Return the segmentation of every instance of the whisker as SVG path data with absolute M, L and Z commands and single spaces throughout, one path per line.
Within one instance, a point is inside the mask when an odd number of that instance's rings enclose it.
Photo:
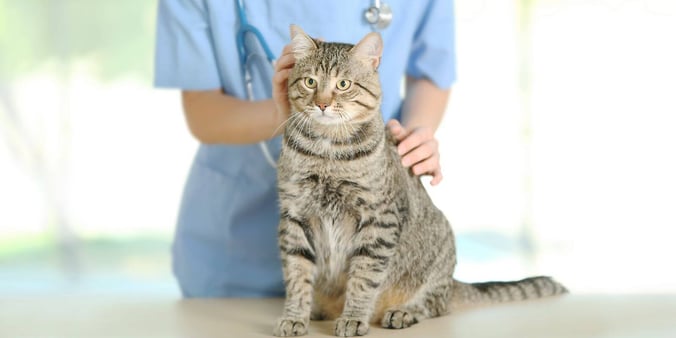
M 339 112 L 338 115 L 340 119 L 340 125 L 341 129 L 340 138 L 343 139 L 345 138 L 345 134 L 349 136 L 350 132 L 348 128 L 349 126 L 347 117 L 345 113 L 343 112 Z
M 295 115 L 298 115 L 298 113 L 294 113 L 292 112 L 289 117 L 285 120 L 276 128 L 275 129 L 270 136 L 271 137 L 273 137 L 279 130 L 281 128 L 288 122 L 292 119 L 293 119 Z

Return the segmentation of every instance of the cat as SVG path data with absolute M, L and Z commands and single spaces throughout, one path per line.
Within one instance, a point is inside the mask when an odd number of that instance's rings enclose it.
M 273 332 L 277 336 L 297 336 L 306 334 L 310 320 L 335 319 L 335 336 L 366 335 L 372 322 L 393 329 L 406 328 L 424 319 L 448 314 L 455 307 L 536 298 L 567 293 L 566 288 L 549 277 L 534 277 L 512 282 L 463 283 L 452 278 L 457 259 L 454 236 L 448 221 L 433 204 L 419 178 L 401 165 L 394 138 L 386 129 L 380 113 L 381 92 L 377 70 L 383 47 L 379 33 L 369 33 L 356 45 L 326 42 L 310 38 L 300 27 L 291 25 L 292 47 L 296 62 L 288 78 L 288 95 L 292 113 L 285 127 L 282 150 L 278 162 L 278 189 L 280 204 L 279 240 L 286 293 L 283 315 L 277 322 Z

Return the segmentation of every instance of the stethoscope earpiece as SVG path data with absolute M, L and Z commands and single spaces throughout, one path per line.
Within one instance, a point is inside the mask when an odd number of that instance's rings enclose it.
M 392 12 L 390 6 L 377 0 L 373 4 L 373 5 L 366 9 L 364 13 L 365 20 L 375 28 L 380 30 L 388 27 L 392 20 Z

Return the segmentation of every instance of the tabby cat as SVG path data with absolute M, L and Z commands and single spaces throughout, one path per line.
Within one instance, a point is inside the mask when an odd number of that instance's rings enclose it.
M 440 316 L 459 306 L 529 299 L 565 293 L 567 289 L 548 277 L 534 277 L 512 282 L 491 282 L 468 284 L 453 279 L 456 256 L 453 232 L 446 218 L 432 203 L 419 179 L 401 165 L 394 139 L 386 129 L 379 110 L 381 95 L 377 70 L 383 46 L 379 33 L 369 33 L 356 45 L 324 42 L 310 38 L 298 26 L 291 26 L 293 54 L 297 60 L 287 82 L 292 114 L 285 128 L 282 151 L 278 163 L 278 188 L 280 203 L 279 239 L 286 290 L 284 310 L 274 329 L 275 336 L 297 336 L 306 334 L 310 319 L 335 319 L 335 336 L 351 336 L 367 334 L 370 322 L 392 329 L 406 328 L 426 318 Z

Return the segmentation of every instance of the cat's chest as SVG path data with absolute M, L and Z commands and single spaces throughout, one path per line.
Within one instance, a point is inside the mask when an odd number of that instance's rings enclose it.
M 352 214 L 358 213 L 361 206 L 371 193 L 371 188 L 367 186 L 368 182 L 364 182 L 356 179 L 345 177 L 329 177 L 314 173 L 309 173 L 303 177 L 298 178 L 296 182 L 297 188 L 302 198 L 300 198 L 300 203 L 305 205 L 306 210 L 311 211 L 324 217 L 331 217 L 336 218 L 340 215 L 347 213 Z
M 297 182 L 299 191 L 304 195 L 297 202 L 298 211 L 310 220 L 312 225 L 317 256 L 318 279 L 319 284 L 330 285 L 334 288 L 339 286 L 344 278 L 350 255 L 355 249 L 354 239 L 357 232 L 357 225 L 364 212 L 365 202 L 370 194 L 370 189 L 358 180 L 342 177 L 327 177 L 316 173 L 312 173 Z
M 317 218 L 314 247 L 317 257 L 317 286 L 327 287 L 331 289 L 340 289 L 342 283 L 346 280 L 345 276 L 348 266 L 348 261 L 352 252 L 354 252 L 354 237 L 355 231 L 352 225 L 353 220 L 349 216 L 336 219 L 328 217 Z

